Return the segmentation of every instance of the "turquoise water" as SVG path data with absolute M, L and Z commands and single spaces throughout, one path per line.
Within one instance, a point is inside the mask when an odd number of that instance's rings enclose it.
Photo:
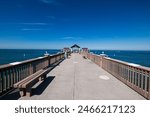
M 50 50 L 38 50 L 34 49 L 36 50 L 30 49 L 0 49 L 0 65 L 6 64 L 14 62 L 21 61 L 34 58 L 44 56 L 44 55 L 46 52 L 47 51 L 47 53 L 51 54 L 55 54 L 61 51 L 62 50 L 55 50 L 57 49 Z
M 133 63 L 135 63 L 143 66 L 150 67 L 150 51 L 127 51 L 111 50 L 93 50 L 89 51 L 95 53 L 93 54 L 98 54 L 98 55 L 102 53 L 103 52 L 109 56 L 111 58 L 112 58 L 128 62 Z

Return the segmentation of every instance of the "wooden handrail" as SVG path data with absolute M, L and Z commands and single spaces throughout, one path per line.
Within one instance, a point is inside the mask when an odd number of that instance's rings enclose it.
M 150 99 L 150 68 L 148 67 L 143 66 L 131 63 L 126 62 L 119 60 L 94 54 L 90 53 L 82 52 L 81 54 L 95 63 L 114 76 L 128 86 L 143 96 L 148 99 Z
M 34 59 L 27 60 L 19 62 L 9 63 L 11 64 L 1 65 L 0 68 L 0 95 L 1 95 L 9 90 L 13 87 L 13 84 L 19 81 L 36 72 L 40 70 L 41 69 L 47 68 L 48 67 L 58 61 L 64 58 L 64 53 L 59 53 L 57 54 L 56 54 L 48 56 L 39 57 Z

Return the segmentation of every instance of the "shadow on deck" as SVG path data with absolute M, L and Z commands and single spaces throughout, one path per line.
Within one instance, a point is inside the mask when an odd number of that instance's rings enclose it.
M 44 80 L 46 81 L 41 82 L 37 87 L 32 89 L 32 94 L 33 92 L 32 96 L 35 95 L 42 95 L 42 94 L 44 91 L 48 86 L 49 84 L 50 86 L 50 83 L 54 80 L 55 76 L 49 76 Z M 2 96 L 1 100 L 18 100 L 20 98 L 19 89 L 14 89 L 14 90 L 7 94 L 3 97 Z
M 50 83 L 54 80 L 55 76 L 48 76 L 45 81 L 41 83 L 38 87 L 34 88 L 33 89 L 33 95 L 41 95 L 48 86 L 49 84 L 50 86 Z

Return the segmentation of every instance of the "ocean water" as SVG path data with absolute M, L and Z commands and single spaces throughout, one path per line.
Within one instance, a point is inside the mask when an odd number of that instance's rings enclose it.
M 127 51 L 111 50 L 93 50 L 89 51 L 95 53 L 93 54 L 98 54 L 98 55 L 102 53 L 103 52 L 108 55 L 108 57 L 124 61 L 137 64 L 148 67 L 150 67 L 150 51 Z
M 0 49 L 0 65 L 2 65 L 14 62 L 21 61 L 34 58 L 44 56 L 44 55 L 46 51 L 50 54 L 55 54 L 61 51 L 61 50 L 54 49 L 48 50 L 25 49 Z M 95 53 L 93 54 L 98 54 L 98 55 L 102 53 L 103 52 L 109 56 L 111 58 L 112 58 L 128 62 L 138 64 L 143 66 L 150 67 L 150 51 L 127 51 L 111 50 L 91 50 L 89 51 Z
M 52 50 L 41 50 L 37 49 L 39 50 L 34 49 L 36 50 L 32 49 L 0 49 L 0 65 L 9 64 L 7 63 L 17 62 L 25 60 L 39 57 L 44 56 L 44 55 L 46 52 L 47 51 L 47 53 L 51 54 L 55 54 L 61 51 L 62 50 L 50 49 Z

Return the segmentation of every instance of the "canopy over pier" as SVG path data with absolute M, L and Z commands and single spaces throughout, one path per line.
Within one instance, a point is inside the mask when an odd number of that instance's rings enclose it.
M 71 45 L 72 53 L 79 53 L 80 51 L 80 46 L 79 46 L 76 44 L 75 43 L 72 47 Z

